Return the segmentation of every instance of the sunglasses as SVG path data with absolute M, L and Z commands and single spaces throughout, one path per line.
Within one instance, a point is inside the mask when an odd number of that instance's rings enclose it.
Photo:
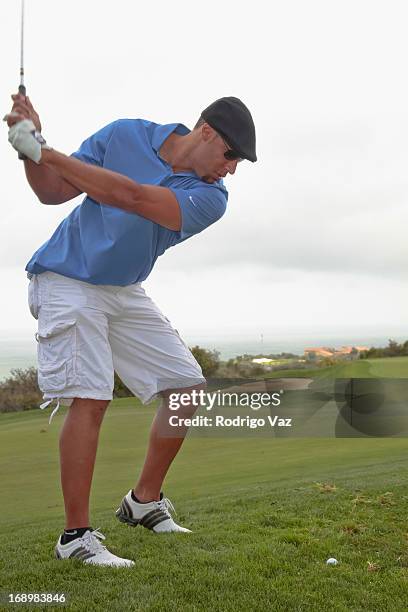
M 224 152 L 224 156 L 228 161 L 233 161 L 237 160 L 239 164 L 239 162 L 243 161 L 243 158 L 241 158 L 240 154 L 230 148 L 228 144 L 220 134 L 219 135 L 224 143 L 227 148 L 228 149 Z

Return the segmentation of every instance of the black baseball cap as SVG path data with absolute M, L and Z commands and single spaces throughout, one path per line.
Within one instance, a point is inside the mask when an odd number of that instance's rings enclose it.
M 211 127 L 219 133 L 230 147 L 243 158 L 253 162 L 257 161 L 256 150 L 256 141 L 255 126 L 250 111 L 240 99 L 231 96 L 218 99 L 201 112 L 201 116 Z

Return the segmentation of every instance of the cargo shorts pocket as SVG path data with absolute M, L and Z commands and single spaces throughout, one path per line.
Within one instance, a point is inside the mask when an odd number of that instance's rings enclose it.
M 37 334 L 38 346 L 38 383 L 42 393 L 62 392 L 66 387 L 79 386 L 78 359 L 77 325 L 75 320 L 63 321 L 39 330 Z

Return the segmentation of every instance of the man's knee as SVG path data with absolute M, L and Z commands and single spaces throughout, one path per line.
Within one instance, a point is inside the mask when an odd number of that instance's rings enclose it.
M 96 419 L 102 419 L 111 400 L 100 400 L 85 398 L 75 398 L 72 403 L 70 407 L 70 411 L 73 412 L 80 411 Z

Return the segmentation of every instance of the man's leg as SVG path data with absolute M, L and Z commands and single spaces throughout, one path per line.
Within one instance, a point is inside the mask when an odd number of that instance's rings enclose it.
M 140 477 L 134 489 L 134 494 L 141 503 L 160 499 L 160 493 L 165 476 L 172 462 L 179 450 L 189 429 L 183 426 L 175 428 L 169 425 L 169 416 L 177 414 L 178 417 L 191 418 L 198 406 L 189 405 L 181 407 L 175 412 L 170 410 L 168 398 L 172 392 L 187 393 L 195 389 L 198 390 L 205 389 L 206 385 L 202 384 L 186 389 L 180 389 L 168 390 L 162 393 L 163 401 L 156 415 L 151 428 L 147 453 Z M 178 437 L 171 437 L 175 432 Z
M 66 521 L 66 529 L 85 527 L 89 527 L 89 498 L 98 442 L 100 427 L 109 401 L 76 398 L 71 405 L 65 419 L 60 436 L 60 455 L 61 481 L 65 505 Z
M 65 533 L 60 536 L 55 548 L 55 555 L 57 559 L 75 559 L 87 564 L 92 564 L 102 566 L 129 567 L 135 565 L 133 560 L 122 558 L 111 553 L 99 540 L 105 537 L 98 532 L 84 529 L 90 527 L 89 516 L 89 497 L 97 448 L 100 427 L 109 401 L 76 398 L 73 402 L 65 419 L 60 438 L 61 477 L 66 513 L 66 530 L 79 529 L 77 533 Z
M 157 413 L 151 429 L 147 452 L 141 474 L 135 489 L 131 489 L 123 499 L 115 514 L 124 523 L 135 525 L 140 524 L 156 531 L 188 531 L 175 524 L 171 519 L 165 517 L 164 500 L 160 500 L 161 487 L 166 474 L 182 444 L 188 428 L 174 428 L 169 425 L 169 416 L 176 414 L 168 407 L 168 396 L 172 392 L 186 392 L 205 388 L 205 379 L 199 364 L 170 322 L 147 295 L 139 283 L 123 288 L 120 295 L 123 308 L 122 316 L 111 319 L 109 326 L 109 340 L 112 351 L 114 368 L 123 382 L 141 401 L 146 402 L 160 389 L 166 389 L 162 393 L 164 401 Z M 192 416 L 198 407 L 191 405 L 178 410 L 178 416 Z M 183 384 L 184 388 L 173 388 Z

